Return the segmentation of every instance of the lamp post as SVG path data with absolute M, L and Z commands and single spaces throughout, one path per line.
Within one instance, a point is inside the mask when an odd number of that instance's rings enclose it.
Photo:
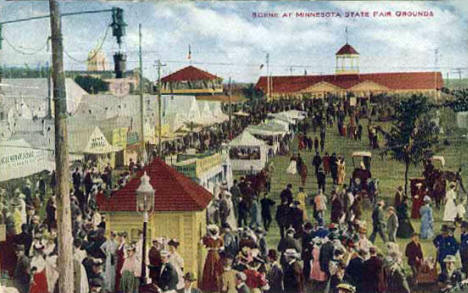
M 136 202 L 137 212 L 143 213 L 143 227 L 142 252 L 141 275 L 141 286 L 145 285 L 146 275 L 146 267 L 145 263 L 146 253 L 146 239 L 147 227 L 149 216 L 154 210 L 154 196 L 155 192 L 154 188 L 150 185 L 150 178 L 145 171 L 143 175 L 140 179 L 141 181 L 140 185 L 136 191 Z

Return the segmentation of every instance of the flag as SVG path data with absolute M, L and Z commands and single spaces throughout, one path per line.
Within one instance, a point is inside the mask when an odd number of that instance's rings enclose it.
M 189 43 L 188 50 L 188 54 L 187 59 L 190 60 L 191 60 L 191 47 Z
M 265 64 L 261 64 L 260 66 L 260 70 L 263 69 L 264 65 Z

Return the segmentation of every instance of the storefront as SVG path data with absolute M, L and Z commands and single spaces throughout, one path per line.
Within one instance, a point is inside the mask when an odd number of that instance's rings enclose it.
M 225 173 L 224 170 L 221 154 L 216 153 L 212 154 L 195 154 L 197 155 L 182 154 L 178 156 L 178 162 L 173 165 L 176 170 L 181 173 L 190 178 L 209 191 L 213 192 L 216 186 L 227 180 L 230 174 Z
M 268 160 L 267 156 L 267 152 L 268 148 L 265 142 L 256 138 L 247 131 L 244 131 L 243 133 L 232 140 L 229 144 L 229 156 L 232 166 L 232 171 L 249 171 L 258 172 L 264 168 Z

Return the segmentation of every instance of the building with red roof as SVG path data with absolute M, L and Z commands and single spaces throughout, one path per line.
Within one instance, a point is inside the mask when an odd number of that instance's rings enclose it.
M 204 252 L 199 244 L 201 237 L 206 233 L 206 209 L 212 198 L 212 194 L 192 180 L 180 173 L 160 159 L 155 159 L 141 171 L 136 173 L 124 187 L 108 196 L 103 193 L 97 195 L 96 200 L 101 214 L 105 215 L 107 231 L 127 232 L 130 240 L 138 241 L 138 231 L 142 229 L 142 215 L 136 211 L 136 191 L 140 184 L 140 179 L 144 171 L 150 178 L 150 183 L 155 191 L 154 211 L 149 218 L 148 227 L 148 246 L 157 237 L 177 238 L 180 243 L 179 252 L 184 259 L 186 270 L 196 273 L 200 272 Z
M 196 95 L 219 94 L 223 94 L 222 78 L 191 65 L 190 65 L 168 75 L 161 79 L 162 86 L 160 91 L 164 94 L 183 95 Z
M 367 98 L 373 95 L 385 93 L 406 95 L 416 93 L 420 93 L 436 97 L 440 96 L 440 91 L 444 85 L 441 72 L 400 72 L 378 73 L 359 73 L 359 55 L 358 51 L 347 43 L 335 53 L 336 61 L 336 65 L 335 74 L 327 75 L 274 76 L 269 77 L 261 76 L 257 82 L 256 88 L 263 91 L 269 99 L 282 98 L 301 98 L 305 97 L 318 98 L 326 97 L 329 93 L 341 97 L 345 97 L 352 93 L 355 97 Z

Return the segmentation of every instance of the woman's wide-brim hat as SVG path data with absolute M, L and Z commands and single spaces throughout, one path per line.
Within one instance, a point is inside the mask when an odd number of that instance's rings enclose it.
M 455 263 L 456 261 L 456 260 L 455 256 L 451 255 L 447 255 L 444 259 L 443 262 L 445 263 L 452 262 L 450 263 Z
M 184 275 L 183 279 L 187 281 L 193 282 L 197 280 L 194 275 L 193 273 L 189 272 L 188 272 Z
M 174 238 L 172 239 L 168 242 L 169 247 L 170 246 L 172 246 L 177 248 L 180 244 L 180 242 L 175 238 Z
M 219 229 L 217 225 L 211 224 L 207 226 L 207 230 L 214 233 L 218 233 L 219 231 Z
M 295 249 L 291 248 L 285 250 L 284 255 L 286 257 L 290 257 L 299 258 L 300 255 L 299 254 Z

